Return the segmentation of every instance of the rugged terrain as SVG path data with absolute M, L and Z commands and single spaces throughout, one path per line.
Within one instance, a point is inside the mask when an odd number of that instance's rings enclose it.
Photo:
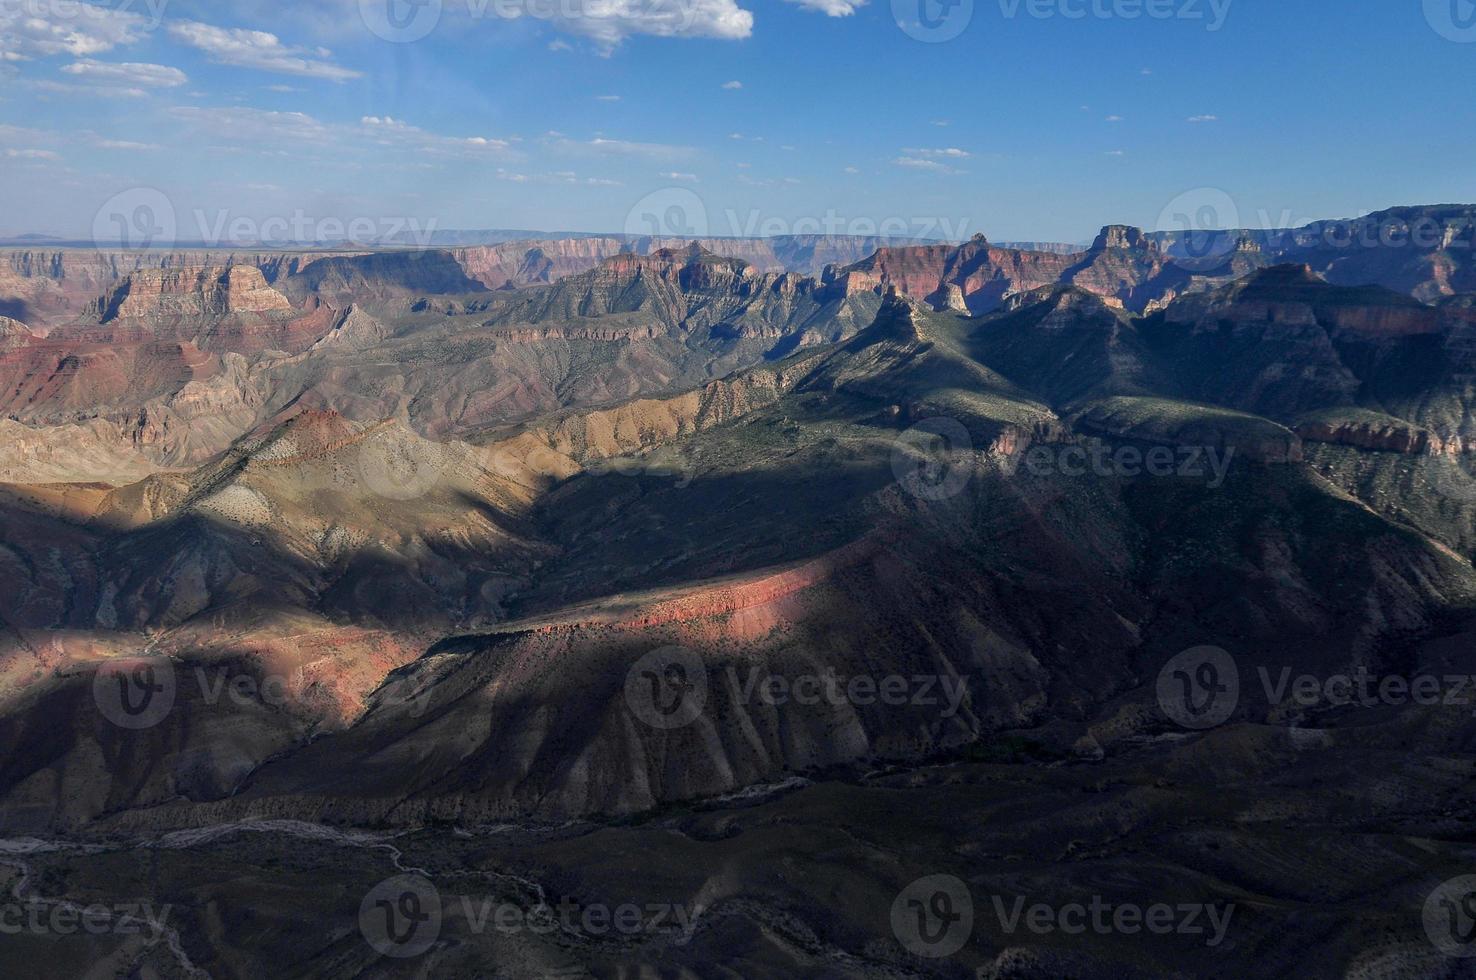
M 1444 956 L 1421 915 L 1431 889 L 1469 869 L 1471 708 L 1455 701 L 1346 704 L 1327 692 L 1290 702 L 1261 676 L 1469 678 L 1476 583 L 1476 318 L 1454 239 L 1425 256 L 1380 244 L 1346 261 L 1283 253 L 1249 234 L 1209 261 L 1179 260 L 1174 241 L 1111 225 L 1082 253 L 997 248 L 985 240 L 885 247 L 812 276 L 688 242 L 619 251 L 582 266 L 600 240 L 576 239 L 539 273 L 507 275 L 482 246 L 303 254 L 8 252 L 0 269 L 0 566 L 12 587 L 0 607 L 0 857 L 17 900 L 107 904 L 145 895 L 175 911 L 156 941 L 26 935 L 28 959 L 163 976 L 680 975 L 999 976 L 1236 975 L 1459 976 L 1467 960 Z M 1029 930 L 997 916 L 995 901 L 1111 902 L 1235 908 L 1221 939 Z M 484 896 L 526 913 L 558 898 L 687 910 L 691 928 L 491 930 L 459 896 Z M 1213 725 L 1186 725 L 1162 685 L 1182 653 L 1220 647 L 1240 679 L 1231 709 Z M 400 873 L 440 897 L 435 936 L 422 948 L 375 946 L 373 888 Z M 910 887 L 938 874 L 966 889 L 974 918 L 946 955 L 908 930 Z

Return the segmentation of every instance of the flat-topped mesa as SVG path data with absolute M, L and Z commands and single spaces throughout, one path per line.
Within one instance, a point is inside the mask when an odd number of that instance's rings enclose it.
M 1101 230 L 1089 251 L 1098 252 L 1109 249 L 1127 249 L 1157 252 L 1159 248 L 1157 242 L 1147 237 L 1141 228 L 1125 225 L 1106 225 Z
M 268 285 L 260 270 L 252 266 L 234 265 L 136 271 L 94 304 L 89 311 L 103 322 L 128 318 L 189 316 L 221 316 L 244 313 L 292 312 L 292 305 L 286 297 Z
M 601 262 L 595 272 L 606 277 L 629 278 L 644 274 L 656 276 L 685 287 L 695 286 L 700 287 L 712 281 L 726 281 L 736 278 L 757 278 L 761 273 L 743 260 L 721 256 L 696 243 L 681 246 L 658 249 L 648 254 L 629 252 L 608 257 Z

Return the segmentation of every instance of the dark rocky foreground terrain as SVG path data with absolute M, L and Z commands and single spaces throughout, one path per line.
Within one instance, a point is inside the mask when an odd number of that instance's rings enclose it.
M 1469 976 L 1476 957 L 1476 870 L 1471 863 L 1476 607 L 1476 328 L 1459 228 L 1428 247 L 1378 244 L 1331 258 L 1326 236 L 1238 242 L 1193 262 L 1137 229 L 1111 226 L 1079 254 L 960 245 L 890 246 L 816 276 L 761 267 L 698 245 L 626 253 L 515 288 L 478 279 L 469 249 L 300 255 L 7 254 L 0 282 L 0 575 L 0 856 L 4 955 L 37 976 Z M 1384 220 L 1462 222 L 1470 208 L 1390 211 Z

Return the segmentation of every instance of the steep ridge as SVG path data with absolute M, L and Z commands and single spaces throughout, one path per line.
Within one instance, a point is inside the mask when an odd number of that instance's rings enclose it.
M 720 257 L 694 244 L 678 250 L 660 250 L 648 256 L 625 254 L 608 259 L 592 272 L 566 278 L 546 289 L 534 290 L 495 307 L 487 325 L 534 324 L 560 330 L 589 329 L 571 326 L 595 320 L 607 331 L 624 318 L 644 331 L 658 328 L 672 336 L 698 335 L 720 342 L 771 342 L 792 336 L 790 347 L 813 341 L 813 330 L 825 340 L 833 341 L 858 329 L 868 304 L 858 305 L 836 291 L 797 275 L 761 273 L 741 260 Z
M 680 446 L 694 469 L 676 481 L 656 465 L 629 472 L 590 468 L 556 477 L 535 493 L 496 475 L 485 450 L 457 450 L 456 474 L 412 504 L 381 503 L 361 518 L 341 462 L 397 429 L 305 413 L 248 441 L 217 467 L 192 477 L 168 516 L 134 532 L 127 556 L 175 554 L 167 574 L 183 582 L 202 547 L 146 537 L 193 528 L 198 516 L 224 522 L 206 553 L 225 569 L 202 578 L 252 590 L 250 608 L 354 608 L 361 624 L 391 605 L 353 571 L 323 590 L 311 563 L 246 574 L 223 529 L 244 528 L 305 560 L 311 507 L 330 506 L 341 528 L 387 525 L 400 533 L 450 517 L 448 490 L 491 483 L 511 495 L 493 509 L 515 524 L 518 505 L 533 504 L 520 580 L 502 593 L 504 617 L 446 640 L 368 689 L 392 657 L 320 667 L 273 728 L 248 706 L 185 705 L 178 720 L 206 738 L 227 723 L 245 732 L 246 761 L 200 760 L 196 736 L 125 759 L 91 797 L 39 815 L 37 786 L 90 771 L 72 733 L 86 674 L 64 676 L 44 704 L 64 734 L 45 767 L 11 774 L 1 786 L 14 816 L 70 825 L 111 808 L 110 826 L 177 826 L 253 815 L 399 824 L 630 813 L 830 766 L 902 761 L 959 750 L 991 732 L 1028 726 L 1074 745 L 1099 706 L 1139 686 L 1142 665 L 1182 648 L 1185 635 L 1217 639 L 1232 622 L 1238 648 L 1276 657 L 1293 641 L 1304 664 L 1338 665 L 1376 650 L 1391 631 L 1429 629 L 1436 609 L 1476 594 L 1471 567 L 1338 493 L 1295 461 L 1243 460 L 1213 489 L 1192 478 L 1085 478 L 1007 466 L 1021 446 L 1001 441 L 954 447 L 939 464 L 967 475 L 952 494 L 917 494 L 898 478 L 897 446 L 913 410 L 886 411 L 901 401 L 925 415 L 954 404 L 969 431 L 1013 413 L 1048 421 L 1051 413 L 967 351 L 976 322 L 916 307 L 893 294 L 872 325 L 844 344 L 786 363 L 797 377 L 704 426 L 695 419 L 728 394 L 708 389 L 663 418 L 651 404 L 555 421 L 530 436 L 566 458 Z M 751 695 L 750 677 L 795 678 L 828 670 L 839 677 L 940 675 L 960 685 L 954 712 L 916 704 L 769 702 Z M 706 680 L 706 700 L 689 724 L 665 727 L 641 721 L 626 681 L 645 656 L 676 645 Z M 168 640 L 181 673 L 212 643 L 204 624 L 234 621 L 237 611 L 206 612 L 177 591 L 166 604 L 147 589 L 120 593 L 115 605 L 180 624 Z M 420 593 L 422 556 L 383 580 L 401 590 L 392 607 L 430 609 L 467 585 Z M 246 643 L 271 651 L 250 669 L 287 664 L 263 623 Z M 519 546 L 476 541 L 505 575 Z M 1288 512 L 1328 530 L 1313 536 L 1278 527 Z M 34 733 L 4 731 L 29 759 Z M 354 569 L 366 550 L 356 544 L 335 567 Z M 382 535 L 376 546 L 416 554 Z M 1053 438 L 1074 438 L 1059 420 Z
M 34 336 L 29 328 L 24 323 L 8 317 L 0 316 L 0 353 L 11 351 L 25 346 L 33 340 Z
M 1360 404 L 1369 409 L 1384 408 L 1422 424 L 1434 406 L 1414 407 L 1405 393 L 1435 389 L 1455 319 L 1407 297 L 1377 287 L 1353 289 L 1331 285 L 1303 265 L 1270 267 L 1217 290 L 1185 297 L 1165 310 L 1160 324 L 1147 328 L 1162 341 L 1191 397 L 1288 420 L 1302 412 Z
M 1171 297 L 1189 282 L 1190 272 L 1177 268 L 1142 231 L 1124 226 L 1107 226 L 1085 253 L 1034 252 L 992 247 L 982 234 L 960 245 L 925 245 L 882 249 L 868 259 L 832 273 L 834 279 L 848 291 L 894 286 L 903 294 L 932 304 L 936 308 L 966 309 L 976 314 L 994 311 L 1013 295 L 1060 283 L 1073 284 L 1126 309 L 1139 312 Z
M 1135 318 L 1112 297 L 1067 284 L 1014 293 L 984 317 L 932 309 L 892 283 L 840 297 L 854 318 L 872 301 L 876 314 L 854 332 L 829 325 L 831 342 L 787 348 L 833 289 L 694 250 L 615 258 L 591 273 L 494 299 L 481 316 L 385 315 L 377 306 L 322 313 L 322 344 L 296 355 L 193 352 L 189 374 L 122 363 L 126 346 L 85 367 L 119 412 L 142 398 L 146 424 L 130 423 L 126 444 L 138 455 L 181 464 L 126 485 L 3 488 L 0 563 L 16 584 L 0 655 L 0 733 L 25 761 L 0 772 L 0 810 L 31 826 L 77 826 L 109 812 L 117 823 L 192 823 L 248 814 L 381 821 L 627 813 L 830 766 L 913 760 L 960 750 L 991 733 L 1031 725 L 1066 750 L 1088 736 L 1087 722 L 1187 642 L 1221 641 L 1338 667 L 1430 630 L 1476 593 L 1464 551 L 1476 541 L 1476 506 L 1433 505 L 1412 488 L 1429 453 L 1457 450 L 1469 419 L 1472 320 L 1461 303 L 1430 307 L 1385 289 L 1332 286 L 1302 266 L 1274 266 Z M 210 703 L 192 689 L 168 723 L 140 742 L 100 724 L 88 687 L 101 662 L 139 649 L 189 679 L 197 668 L 279 680 L 287 700 Z M 810 673 L 968 677 L 967 695 L 949 715 L 897 705 L 769 704 L 743 692 L 750 669 L 791 679 Z M 684 729 L 653 728 L 632 713 L 624 679 L 644 655 L 675 644 L 693 652 L 711 680 L 709 710 Z M 1161 476 L 1028 465 L 1101 444 L 1110 449 L 1216 450 L 1223 472 Z M 487 401 L 489 370 L 527 380 L 528 406 L 506 416 Z M 1097 270 L 1147 250 L 1125 230 L 1103 234 Z M 470 442 L 418 430 L 427 418 L 466 427 Z M 81 397 L 76 378 L 45 393 L 59 405 Z M 47 337 L 0 356 L 0 363 L 54 345 Z M 0 428 L 29 454 L 34 436 Z M 1147 732 L 1147 711 L 1119 724 Z M 113 762 L 99 773 L 93 743 Z M 58 780 L 88 792 L 56 795 Z

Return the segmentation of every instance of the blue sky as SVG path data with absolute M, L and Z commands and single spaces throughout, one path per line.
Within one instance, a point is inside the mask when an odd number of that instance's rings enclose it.
M 1169 228 L 1185 222 L 1256 227 L 1351 215 L 1395 204 L 1476 201 L 1475 8 L 1466 0 L 959 0 L 669 0 L 421 0 L 418 9 L 398 0 L 115 0 L 79 8 L 75 0 L 0 0 L 0 233 L 41 232 L 84 238 L 145 203 L 153 226 L 180 240 L 251 236 L 262 228 L 333 232 L 336 222 L 380 229 L 522 228 L 603 231 L 666 229 L 722 234 L 884 230 L 941 237 L 1081 241 L 1107 221 Z M 394 2 L 410 36 L 398 35 L 385 16 Z M 928 42 L 928 23 L 956 37 Z

